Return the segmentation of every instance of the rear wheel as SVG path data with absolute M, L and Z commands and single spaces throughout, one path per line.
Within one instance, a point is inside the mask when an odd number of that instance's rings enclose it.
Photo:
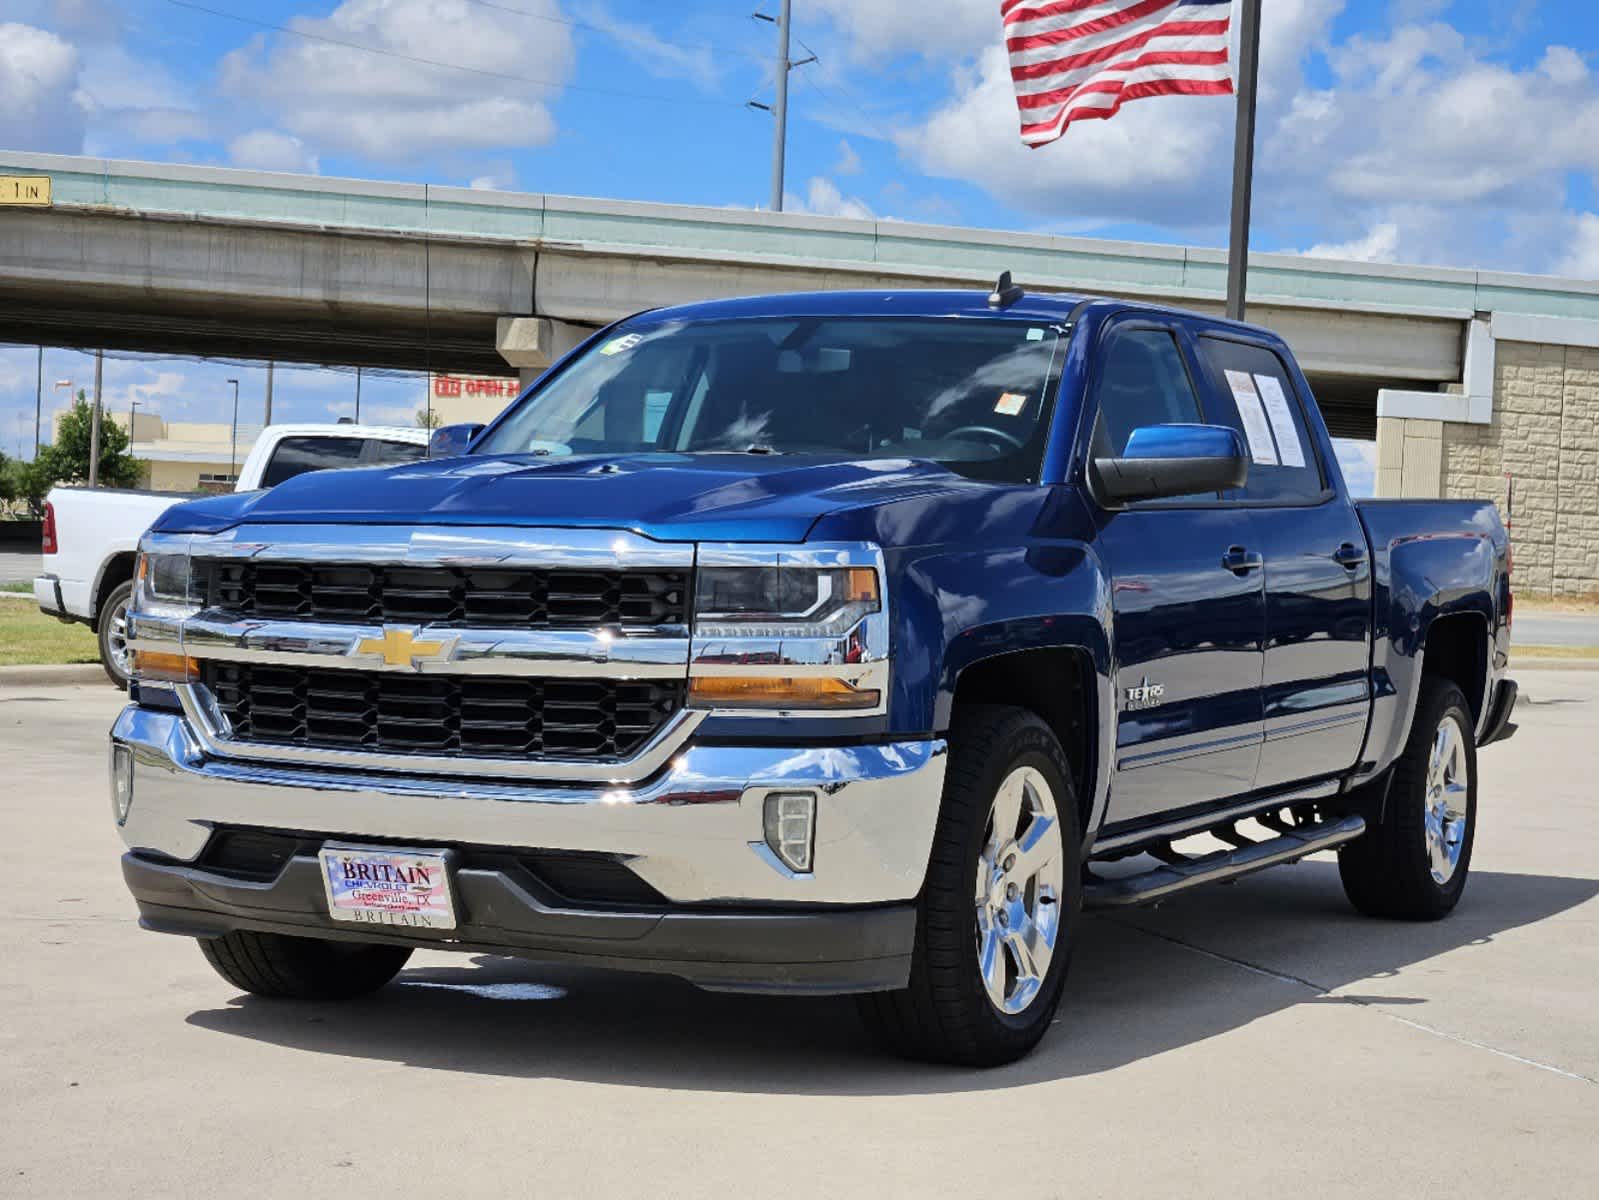
M 869 1028 L 890 1049 L 907 1057 L 977 1066 L 998 1066 L 1026 1055 L 1046 1032 L 1058 1006 L 1081 913 L 1080 843 L 1070 770 L 1056 737 L 1042 719 L 1023 709 L 984 705 L 960 709 L 951 736 L 950 762 L 932 857 L 922 895 L 909 987 L 861 997 L 860 1008 Z
M 1382 818 L 1369 826 L 1367 833 L 1339 851 L 1339 869 L 1346 893 L 1356 908 L 1370 916 L 1433 921 L 1446 915 L 1457 905 L 1466 885 L 1474 839 L 1477 793 L 1474 723 L 1463 692 L 1452 681 L 1427 677 L 1422 685 L 1410 736 L 1392 777 Z
M 127 691 L 131 674 L 128 646 L 127 616 L 132 594 L 132 581 L 126 581 L 113 588 L 101 607 L 97 623 L 99 654 L 103 667 L 112 684 Z
M 345 1000 L 367 994 L 389 983 L 410 957 L 410 947 L 363 944 L 239 930 L 217 938 L 199 940 L 200 949 L 215 971 L 234 986 L 260 997 L 330 1001 Z

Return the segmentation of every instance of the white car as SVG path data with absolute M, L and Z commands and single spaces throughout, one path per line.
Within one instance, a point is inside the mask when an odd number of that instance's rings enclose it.
M 43 573 L 34 580 L 34 595 L 43 613 L 91 625 L 97 629 L 101 662 L 113 683 L 125 689 L 128 682 L 125 617 L 139 538 L 165 510 L 195 496 L 183 493 L 56 487 L 47 496 L 43 538 Z M 236 492 L 270 488 L 294 476 L 313 470 L 397 464 L 426 457 L 430 433 L 421 428 L 314 424 L 268 426 L 238 471 Z

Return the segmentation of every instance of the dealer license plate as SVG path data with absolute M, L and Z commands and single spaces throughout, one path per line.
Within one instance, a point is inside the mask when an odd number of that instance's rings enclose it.
M 399 851 L 373 847 L 327 844 L 320 853 L 329 913 L 334 920 L 358 924 L 452 930 L 457 925 L 447 866 L 447 854 L 442 851 Z

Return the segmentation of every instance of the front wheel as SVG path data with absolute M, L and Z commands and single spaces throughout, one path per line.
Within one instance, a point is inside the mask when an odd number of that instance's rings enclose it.
M 206 960 L 220 976 L 239 989 L 265 998 L 334 1001 L 351 999 L 370 993 L 388 983 L 402 968 L 412 953 L 410 947 L 357 943 L 239 930 L 222 936 L 198 941 Z
M 959 709 L 950 738 L 950 758 L 938 828 L 922 896 L 908 988 L 861 997 L 860 1006 L 867 1025 L 888 1048 L 906 1057 L 974 1066 L 996 1066 L 1016 1060 L 1033 1048 L 1049 1027 L 1058 1006 L 1081 913 L 1082 893 L 1076 799 L 1066 758 L 1050 727 L 1027 709 L 983 705 Z
M 1370 824 L 1365 834 L 1339 851 L 1339 867 L 1346 894 L 1355 907 L 1367 915 L 1410 920 L 1435 920 L 1453 911 L 1465 888 L 1473 849 L 1477 800 L 1477 780 L 1474 723 L 1464 695 L 1456 684 L 1439 678 L 1424 678 L 1408 742 L 1394 769 L 1381 819 Z

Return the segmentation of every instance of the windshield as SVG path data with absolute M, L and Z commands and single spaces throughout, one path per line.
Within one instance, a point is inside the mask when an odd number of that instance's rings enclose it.
M 1060 332 L 1055 326 L 1001 319 L 815 317 L 636 324 L 619 328 L 522 401 L 473 447 L 473 453 L 554 456 L 645 452 L 795 454 L 920 457 L 935 460 L 976 478 L 1022 482 L 1037 480 L 1048 426 Z

